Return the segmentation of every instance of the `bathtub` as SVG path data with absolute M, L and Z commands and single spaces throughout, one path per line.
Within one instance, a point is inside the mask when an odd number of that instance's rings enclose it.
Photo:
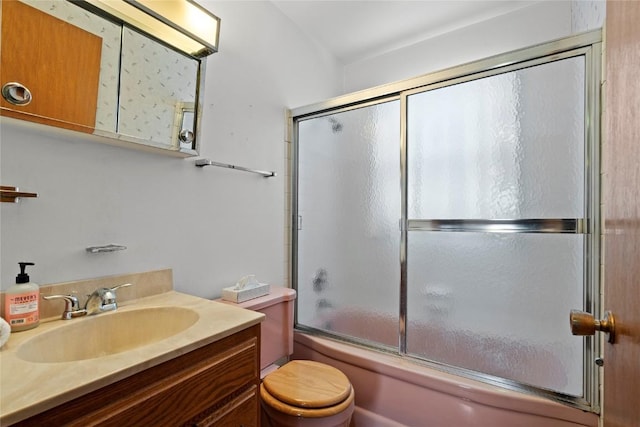
M 396 356 L 301 332 L 295 330 L 293 359 L 308 359 L 326 363 L 343 371 L 349 378 L 355 390 L 356 398 L 356 408 L 351 427 L 463 427 L 467 426 L 488 427 L 569 427 L 585 426 L 596 427 L 598 423 L 598 416 L 548 399 L 505 389 L 433 369 Z

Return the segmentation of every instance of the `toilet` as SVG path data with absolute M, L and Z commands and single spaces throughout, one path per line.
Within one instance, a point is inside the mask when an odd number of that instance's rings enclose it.
M 262 410 L 261 423 L 262 427 L 349 427 L 354 409 L 354 390 L 346 375 L 339 370 L 326 364 L 309 360 L 287 360 L 293 352 L 293 309 L 296 292 L 292 289 L 272 285 L 268 295 L 237 304 L 226 301 L 220 301 L 263 313 L 266 317 L 261 324 L 261 346 L 260 365 L 262 382 L 260 388 L 260 393 Z

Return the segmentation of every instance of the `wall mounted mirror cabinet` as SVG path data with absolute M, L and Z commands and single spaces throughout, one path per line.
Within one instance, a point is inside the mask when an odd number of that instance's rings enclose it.
M 216 52 L 220 20 L 189 0 L 175 0 L 155 3 L 194 9 L 208 19 L 206 30 L 212 34 L 213 41 L 188 30 L 181 21 L 180 10 L 154 11 L 149 0 L 2 0 L 2 25 L 0 82 L 2 86 L 1 115 L 105 137 L 119 145 L 145 147 L 180 156 L 197 155 L 201 101 L 203 95 L 206 55 Z M 139 13 L 137 17 L 129 18 L 129 12 Z M 161 28 L 157 31 L 152 27 L 157 24 Z

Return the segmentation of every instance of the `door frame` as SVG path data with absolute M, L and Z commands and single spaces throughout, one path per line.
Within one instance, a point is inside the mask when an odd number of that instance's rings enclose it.
M 637 167 L 640 162 L 640 88 L 637 82 L 637 71 L 640 66 L 640 34 L 637 23 L 640 19 L 640 1 L 606 1 L 605 58 L 603 129 L 603 162 L 604 276 L 604 307 L 616 316 L 616 342 L 604 345 L 603 411 L 601 421 L 605 427 L 634 427 L 640 424 L 640 406 L 637 401 L 640 393 L 640 172 Z

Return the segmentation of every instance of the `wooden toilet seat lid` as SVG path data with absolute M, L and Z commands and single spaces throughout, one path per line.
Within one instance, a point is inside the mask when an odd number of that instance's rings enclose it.
M 318 362 L 307 360 L 295 360 L 287 363 L 277 370 L 266 376 L 263 380 L 264 387 L 273 397 L 287 404 L 303 408 L 323 408 L 339 404 L 349 397 L 351 390 L 351 385 L 346 375 L 334 367 Z

